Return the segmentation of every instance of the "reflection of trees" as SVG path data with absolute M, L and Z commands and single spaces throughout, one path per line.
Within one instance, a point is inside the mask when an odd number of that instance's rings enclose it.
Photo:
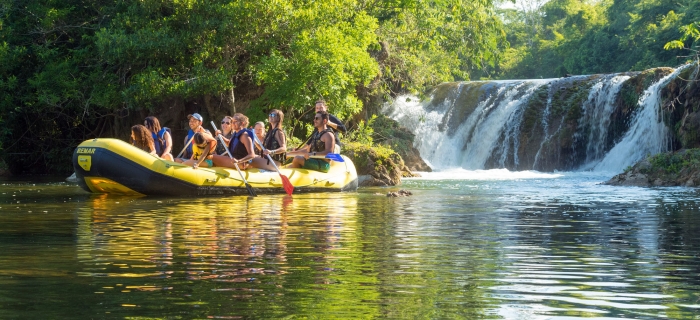
M 454 199 L 451 194 L 426 201 L 419 197 L 401 199 L 397 201 L 386 201 L 382 198 L 370 199 L 371 203 L 360 207 L 361 233 L 365 241 L 360 252 L 374 253 L 366 258 L 374 261 L 372 272 L 376 274 L 382 318 L 443 318 L 460 317 L 466 319 L 482 318 L 489 302 L 484 284 L 495 267 L 496 250 L 495 233 L 491 228 L 495 215 L 484 214 L 490 208 L 483 208 L 480 199 L 467 199 L 466 203 L 451 208 Z M 472 232 L 474 226 L 485 226 L 477 233 Z
M 131 305 L 138 301 L 141 308 L 159 315 L 177 313 L 196 305 L 208 306 L 207 311 L 196 316 L 223 315 L 253 315 L 260 317 L 276 317 L 289 314 L 320 315 L 347 310 L 346 302 L 356 306 L 358 314 L 374 314 L 363 299 L 374 299 L 373 295 L 355 296 L 357 282 L 372 283 L 374 279 L 355 259 L 362 247 L 357 240 L 355 215 L 357 204 L 356 197 L 339 194 L 327 202 L 319 201 L 318 195 L 297 196 L 293 199 L 273 196 L 253 198 L 242 197 L 191 199 L 119 198 L 99 195 L 88 202 L 92 207 L 82 210 L 78 219 L 79 256 L 84 266 L 83 276 L 91 276 L 112 303 Z M 153 291 L 160 292 L 171 298 L 165 300 Z

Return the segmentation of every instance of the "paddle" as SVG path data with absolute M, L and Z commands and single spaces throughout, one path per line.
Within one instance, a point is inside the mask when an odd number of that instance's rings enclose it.
M 283 184 L 283 187 L 285 191 L 288 195 L 292 195 L 293 191 L 294 191 L 294 187 L 286 176 L 281 173 L 279 169 L 276 165 L 274 161 L 268 153 L 267 157 L 270 162 L 274 167 L 280 176 L 281 179 Z M 263 152 L 267 149 L 263 146 L 263 145 L 259 140 L 257 136 L 254 135 L 254 139 L 257 144 L 262 148 Z
M 310 152 L 309 157 L 310 158 L 323 159 L 327 159 L 338 162 L 344 162 L 344 160 L 340 154 L 334 153 L 329 153 L 325 155 L 312 155 Z M 293 155 L 289 155 L 291 156 L 286 156 L 289 157 L 293 157 Z
M 258 196 L 256 194 L 249 183 L 248 183 L 240 169 L 237 163 L 234 162 L 234 165 L 241 177 L 250 195 L 250 196 L 254 197 Z M 229 158 L 233 160 L 233 158 L 228 149 L 227 147 L 226 149 L 225 143 L 221 134 L 220 133 L 217 137 L 224 147 L 225 151 Z M 211 125 L 212 125 L 215 131 L 217 131 L 218 130 L 214 122 L 212 121 L 211 120 Z
M 194 135 L 193 135 L 185 146 L 177 156 L 176 158 L 180 158 L 183 154 L 187 148 L 192 142 L 194 137 Z
M 344 160 L 340 154 L 334 153 L 329 153 L 325 155 L 309 155 L 309 159 L 310 158 L 327 159 L 338 162 L 344 162 Z

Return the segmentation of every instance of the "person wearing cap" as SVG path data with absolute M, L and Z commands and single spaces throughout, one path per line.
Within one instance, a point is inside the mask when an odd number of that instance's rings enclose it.
M 184 143 L 186 146 L 185 152 L 183 158 L 178 161 L 178 159 L 174 160 L 178 162 L 182 162 L 186 160 L 191 159 L 193 154 L 192 143 L 189 143 L 197 132 L 204 132 L 208 133 L 210 132 L 202 127 L 203 118 L 199 113 L 194 113 L 187 116 L 189 123 L 190 130 L 185 138 Z

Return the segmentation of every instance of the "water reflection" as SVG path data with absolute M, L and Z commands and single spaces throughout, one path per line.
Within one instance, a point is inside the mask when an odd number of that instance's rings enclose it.
M 345 296 L 346 287 L 354 282 L 343 280 L 343 261 L 350 261 L 355 252 L 350 244 L 357 243 L 355 217 L 352 213 L 357 211 L 357 197 L 344 194 L 336 194 L 329 197 L 316 195 L 288 197 L 282 196 L 188 199 L 122 198 L 102 195 L 92 197 L 91 205 L 78 210 L 78 255 L 83 267 L 78 276 L 93 278 L 116 278 L 102 281 L 104 285 L 96 292 L 107 296 L 121 305 L 133 300 L 127 293 L 139 295 L 143 292 L 166 291 L 183 310 L 202 305 L 223 305 L 233 299 L 252 303 L 279 297 L 278 306 L 273 302 L 268 311 L 272 316 L 285 309 L 314 310 L 310 303 L 318 304 L 319 312 L 335 305 L 330 298 Z M 157 305 L 150 295 L 136 298 L 143 302 L 135 305 L 139 308 L 151 308 Z M 229 316 L 228 311 L 221 310 L 202 315 L 211 316 Z M 233 313 L 239 315 L 251 315 L 238 305 Z M 323 286 L 323 291 L 308 290 L 309 283 Z M 337 304 L 341 311 L 345 303 Z M 258 305 L 252 310 L 260 311 Z
M 553 176 L 520 173 L 512 179 L 461 179 L 441 180 L 419 179 L 404 182 L 415 196 L 402 198 L 385 198 L 386 189 L 361 189 L 359 193 L 280 195 L 249 197 L 167 198 L 88 195 L 66 184 L 10 184 L 0 190 L 0 299 L 1 313 L 9 318 L 267 318 L 465 318 L 550 319 L 693 318 L 700 307 L 700 226 L 698 193 L 690 189 L 610 188 L 596 185 L 595 177 L 564 173 Z

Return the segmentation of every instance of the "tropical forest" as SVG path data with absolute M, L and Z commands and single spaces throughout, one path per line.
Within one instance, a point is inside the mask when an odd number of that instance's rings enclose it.
M 287 135 L 298 144 L 312 131 L 309 115 L 317 99 L 329 101 L 329 111 L 347 123 L 351 131 L 341 138 L 348 146 L 355 142 L 386 149 L 410 148 L 390 137 L 399 133 L 401 125 L 387 124 L 381 111 L 383 105 L 407 93 L 423 99 L 439 83 L 472 80 L 534 79 L 646 70 L 659 67 L 675 67 L 698 59 L 697 42 L 700 35 L 700 2 L 692 0 L 520 0 L 516 2 L 487 0 L 442 0 L 236 1 L 154 0 L 132 1 L 85 1 L 77 0 L 25 1 L 1 0 L 0 7 L 0 164 L 7 173 L 71 173 L 70 155 L 81 141 L 102 136 L 128 140 L 128 128 L 150 114 L 172 129 L 177 150 L 187 128 L 187 115 L 197 111 L 210 120 L 239 112 L 255 121 L 264 119 L 270 109 L 284 110 Z

